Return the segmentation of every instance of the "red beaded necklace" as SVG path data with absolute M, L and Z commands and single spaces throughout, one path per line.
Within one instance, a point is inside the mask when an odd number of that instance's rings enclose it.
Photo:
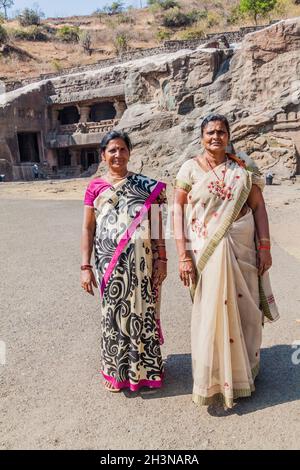
M 225 164 L 225 168 L 222 172 L 223 174 L 222 178 L 220 178 L 206 157 L 205 158 L 206 163 L 208 167 L 212 170 L 217 179 L 215 181 L 211 181 L 209 185 L 208 186 L 209 192 L 215 195 L 221 199 L 224 200 L 232 200 L 233 196 L 232 193 L 232 189 L 231 187 L 227 187 L 224 180 L 226 175 L 227 169 L 228 157 L 226 156 Z
M 225 184 L 224 180 L 226 175 L 227 170 L 227 166 L 228 158 L 226 155 L 225 166 L 225 170 L 223 170 L 223 175 L 221 179 L 215 171 L 211 164 L 207 158 L 206 156 L 205 159 L 207 165 L 213 172 L 217 179 L 217 180 L 215 183 L 222 188 L 226 185 Z

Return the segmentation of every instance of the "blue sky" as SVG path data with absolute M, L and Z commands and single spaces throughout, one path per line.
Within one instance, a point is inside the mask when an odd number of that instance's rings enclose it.
M 98 8 L 102 8 L 103 6 L 112 4 L 112 0 L 41 0 L 37 1 L 33 0 L 14 0 L 14 5 L 9 11 L 9 16 L 19 10 L 21 10 L 27 7 L 30 8 L 37 5 L 45 13 L 46 17 L 81 15 L 86 15 L 90 14 Z M 125 0 L 124 4 L 128 6 L 131 5 L 135 7 L 139 7 L 142 1 L 142 6 L 146 6 L 148 0 Z

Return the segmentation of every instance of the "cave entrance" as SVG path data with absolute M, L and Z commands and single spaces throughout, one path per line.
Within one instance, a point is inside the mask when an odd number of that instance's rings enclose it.
M 39 133 L 17 133 L 19 150 L 20 158 L 20 162 L 33 162 L 40 163 L 39 145 L 38 141 Z
M 89 148 L 85 149 L 82 149 L 81 154 L 81 164 L 83 171 L 87 170 L 91 165 L 100 163 L 99 162 L 99 154 L 97 149 L 93 148 Z
M 64 148 L 62 149 L 58 149 L 57 154 L 58 168 L 62 168 L 67 166 L 71 166 L 71 156 L 70 152 L 68 148 Z

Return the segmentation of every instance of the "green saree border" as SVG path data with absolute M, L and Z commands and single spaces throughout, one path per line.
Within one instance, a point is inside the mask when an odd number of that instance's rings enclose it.
M 269 307 L 268 301 L 263 288 L 262 283 L 261 277 L 259 276 L 258 278 L 259 290 L 260 306 L 263 313 L 265 317 L 269 319 L 272 322 L 276 320 L 272 315 L 271 311 Z
M 200 278 L 200 276 L 208 261 L 212 255 L 222 239 L 228 231 L 231 225 L 236 219 L 247 199 L 251 190 L 252 184 L 252 177 L 251 173 L 247 171 L 247 175 L 246 184 L 241 193 L 239 198 L 235 205 L 233 210 L 230 215 L 226 217 L 223 223 L 213 236 L 211 240 L 208 244 L 200 258 L 198 262 L 197 267 L 198 281 Z M 195 292 L 197 286 L 195 285 L 191 287 L 190 292 L 193 300 Z
M 181 180 L 177 179 L 175 181 L 175 188 L 182 189 L 188 192 L 190 192 L 192 188 L 189 184 Z
M 214 404 L 219 404 L 231 408 L 233 407 L 233 400 L 238 398 L 249 397 L 255 391 L 255 387 L 256 386 L 252 385 L 248 388 L 242 389 L 233 389 L 233 397 L 231 398 L 226 397 L 222 392 L 219 392 L 210 397 L 206 397 L 193 393 L 192 397 L 192 401 L 196 404 L 202 406 L 206 406 Z M 259 372 L 260 367 L 260 363 L 258 361 L 257 365 L 252 368 L 251 372 L 253 381 L 254 381 L 257 376 Z

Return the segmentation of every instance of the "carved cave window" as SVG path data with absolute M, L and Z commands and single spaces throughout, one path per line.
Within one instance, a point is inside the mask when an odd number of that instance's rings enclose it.
M 90 117 L 90 121 L 93 122 L 99 122 L 105 120 L 110 120 L 115 118 L 116 114 L 116 110 L 113 103 L 111 102 L 101 102 L 103 103 L 98 103 L 91 106 Z
M 65 125 L 74 124 L 79 122 L 80 116 L 78 110 L 76 106 L 69 106 L 59 111 L 58 119 L 59 119 L 61 125 Z

